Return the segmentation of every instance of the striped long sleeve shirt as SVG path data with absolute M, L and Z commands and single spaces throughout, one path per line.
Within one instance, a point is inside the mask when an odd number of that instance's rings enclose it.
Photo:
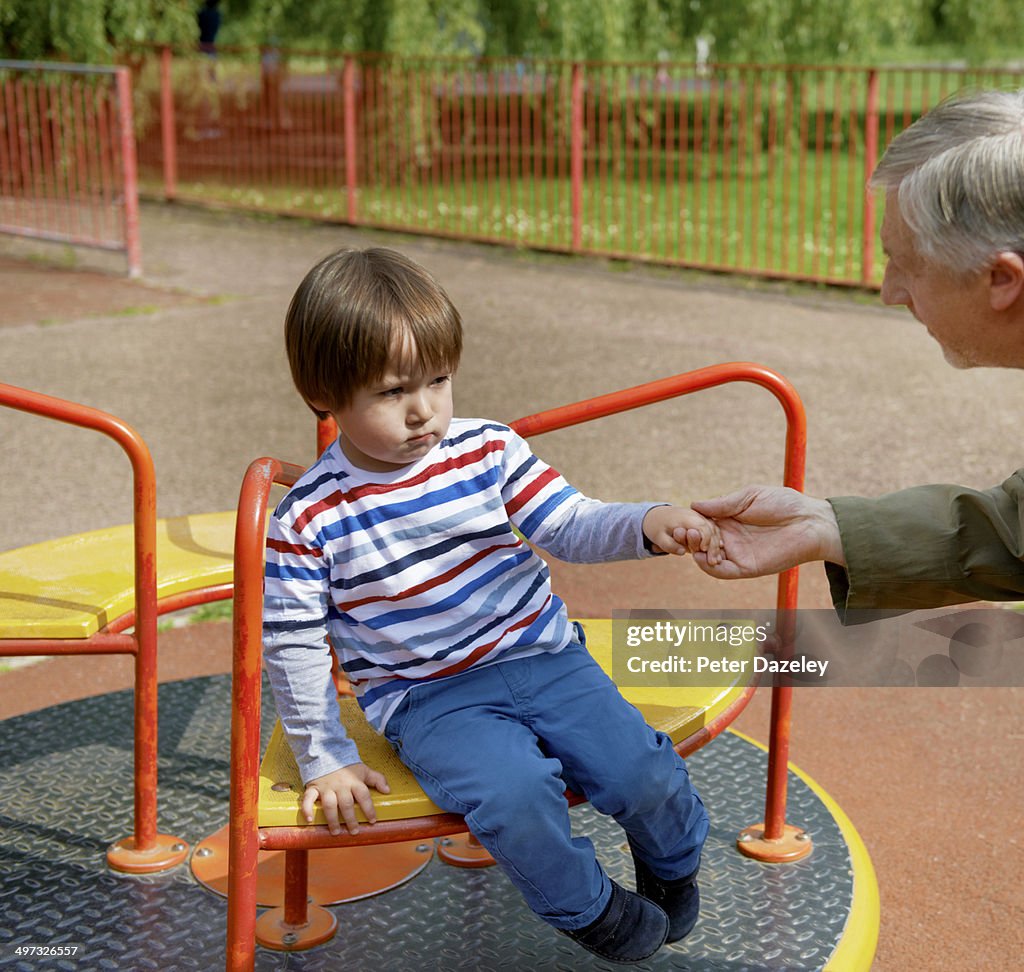
M 272 515 L 268 528 L 264 618 L 264 656 L 280 718 L 305 782 L 359 760 L 358 752 L 340 725 L 331 671 L 331 645 L 369 720 L 379 732 L 403 697 L 418 681 L 454 677 L 470 668 L 514 657 L 564 649 L 573 636 L 564 603 L 551 592 L 548 567 L 525 540 L 568 562 L 595 562 L 648 556 L 640 524 L 652 504 L 603 503 L 584 496 L 533 454 L 524 440 L 506 426 L 476 419 L 453 419 L 445 439 L 417 463 L 390 473 L 371 472 L 352 466 L 336 441 L 291 489 Z

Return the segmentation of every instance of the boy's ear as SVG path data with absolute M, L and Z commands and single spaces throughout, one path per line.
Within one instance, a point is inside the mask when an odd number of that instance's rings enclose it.
M 1024 296 L 1024 255 L 1011 251 L 1003 251 L 998 254 L 989 274 L 990 296 L 990 305 L 993 310 L 1006 311 Z
M 329 418 L 331 413 L 319 407 L 317 403 L 306 401 L 307 405 L 310 409 L 320 421 L 324 421 Z

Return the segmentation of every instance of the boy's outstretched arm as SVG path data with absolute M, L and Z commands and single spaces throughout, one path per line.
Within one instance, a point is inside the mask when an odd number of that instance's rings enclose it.
M 654 550 L 677 555 L 700 552 L 704 554 L 708 563 L 714 565 L 719 564 L 723 558 L 720 532 L 716 524 L 693 510 L 672 506 L 657 506 L 649 510 L 643 520 L 643 531 Z
M 348 765 L 311 781 L 306 784 L 301 808 L 307 822 L 313 822 L 315 803 L 319 799 L 331 833 L 337 835 L 341 833 L 343 821 L 350 834 L 360 833 L 355 809 L 357 805 L 363 812 L 368 823 L 373 824 L 376 820 L 370 787 L 384 794 L 391 791 L 384 775 L 360 762 Z

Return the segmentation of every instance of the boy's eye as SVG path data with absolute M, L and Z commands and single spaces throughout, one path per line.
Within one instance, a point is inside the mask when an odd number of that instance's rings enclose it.
M 383 391 L 382 394 L 387 397 L 395 397 L 399 396 L 403 393 L 404 389 L 402 386 L 396 386 L 398 387 L 389 388 Z
M 447 374 L 436 377 L 431 384 L 438 385 L 442 385 L 446 383 L 450 380 L 451 376 Z

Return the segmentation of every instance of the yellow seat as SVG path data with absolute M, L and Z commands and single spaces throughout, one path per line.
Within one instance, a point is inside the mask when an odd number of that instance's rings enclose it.
M 340 717 L 350 737 L 357 745 L 363 762 L 386 775 L 391 792 L 385 795 L 372 791 L 378 820 L 397 820 L 442 813 L 440 809 L 428 799 L 409 770 L 399 759 L 385 739 L 369 726 L 354 698 L 341 698 Z M 669 735 L 676 744 L 692 736 L 737 700 L 746 688 L 745 681 L 728 686 L 708 687 L 686 687 L 682 686 L 623 688 L 621 693 L 639 709 L 652 727 Z M 303 787 L 299 770 L 278 721 L 260 766 L 258 823 L 262 827 L 308 825 L 300 810 Z M 588 650 L 608 675 L 612 673 L 612 621 L 603 620 L 584 620 Z M 318 805 L 313 824 L 323 824 L 327 822 Z
M 64 537 L 0 553 L 0 638 L 87 639 L 135 608 L 133 530 L 130 524 Z M 158 599 L 213 586 L 232 583 L 235 511 L 179 517 L 157 521 Z

